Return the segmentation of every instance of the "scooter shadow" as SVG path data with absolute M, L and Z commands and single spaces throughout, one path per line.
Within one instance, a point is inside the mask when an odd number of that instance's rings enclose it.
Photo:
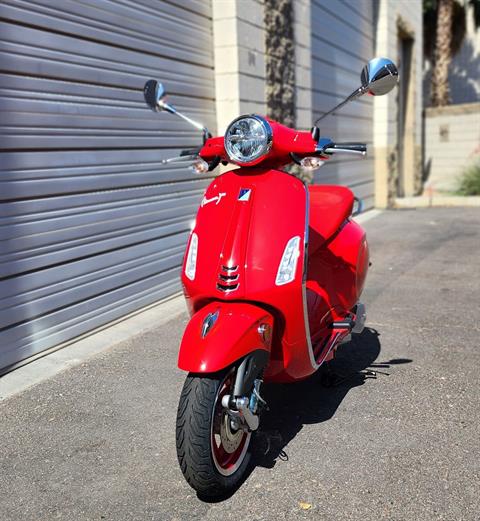
M 367 380 L 388 375 L 387 369 L 394 365 L 412 362 L 410 359 L 394 359 L 379 363 L 375 363 L 381 351 L 380 336 L 376 330 L 366 327 L 362 334 L 353 336 L 352 341 L 339 347 L 334 360 L 323 366 L 313 375 L 302 382 L 290 384 L 265 384 L 262 388 L 262 395 L 268 404 L 269 410 L 263 413 L 259 429 L 254 435 L 252 447 L 252 457 L 249 468 L 240 484 L 225 497 L 209 498 L 199 498 L 207 502 L 221 502 L 232 496 L 248 478 L 256 467 L 273 468 L 278 460 L 288 460 L 288 455 L 284 449 L 288 444 L 302 429 L 304 425 L 324 422 L 333 417 L 337 409 L 350 389 L 364 384 Z
M 255 437 L 252 465 L 268 468 L 273 468 L 278 460 L 288 460 L 288 454 L 284 449 L 288 444 L 302 429 L 305 424 L 314 424 L 326 421 L 333 417 L 337 409 L 351 388 L 363 385 L 368 380 L 383 376 L 388 377 L 387 369 L 392 365 L 412 362 L 410 359 L 396 359 L 375 364 L 381 350 L 378 331 L 366 327 L 362 334 L 353 336 L 352 341 L 339 347 L 335 359 L 327 364 L 309 378 L 299 383 L 279 385 L 265 385 L 262 389 L 264 399 L 268 402 L 269 410 L 262 417 L 260 428 Z

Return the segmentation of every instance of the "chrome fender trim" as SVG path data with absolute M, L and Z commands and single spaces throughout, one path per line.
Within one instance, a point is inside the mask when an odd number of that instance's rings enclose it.
M 304 259 L 303 264 L 302 287 L 302 291 L 303 309 L 305 329 L 310 361 L 313 369 L 316 370 L 321 366 L 316 361 L 313 350 L 309 325 L 306 286 L 307 277 L 308 259 L 309 226 L 309 222 L 310 196 L 308 187 L 304 182 L 304 187 L 306 194 L 306 206 L 304 242 Z

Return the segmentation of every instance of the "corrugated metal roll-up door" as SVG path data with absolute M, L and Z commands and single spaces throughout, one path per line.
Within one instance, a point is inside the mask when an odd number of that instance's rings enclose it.
M 182 166 L 161 166 L 161 159 L 202 143 L 198 132 L 169 114 L 156 115 L 144 106 L 142 89 L 146 78 L 162 78 L 175 105 L 213 129 L 215 124 L 211 5 L 206 1 L 102 0 L 1 0 L 0 13 L 0 368 L 6 367 L 167 296 L 179 290 L 178 273 L 190 224 L 208 179 L 198 177 Z
M 359 0 L 351 1 L 331 0 L 327 2 L 319 0 L 312 0 L 312 61 L 313 107 L 315 119 L 341 101 L 360 85 L 360 72 L 367 61 L 374 57 L 374 29 L 373 0 Z M 320 122 L 321 134 L 336 141 L 351 141 L 367 143 L 369 149 L 367 158 L 347 157 L 331 159 L 318 172 L 315 177 L 315 182 L 341 184 L 350 186 L 356 195 L 364 200 L 366 208 L 374 206 L 374 159 L 372 142 L 373 138 L 373 102 L 371 97 L 364 96 L 342 108 L 336 115 L 329 116 Z

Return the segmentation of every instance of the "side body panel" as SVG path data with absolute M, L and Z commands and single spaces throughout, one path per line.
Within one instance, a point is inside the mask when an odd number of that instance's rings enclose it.
M 274 321 L 270 363 L 266 373 L 266 379 L 293 380 L 306 377 L 316 369 L 308 342 L 309 334 L 306 329 L 303 296 L 303 263 L 305 252 L 305 233 L 308 200 L 304 184 L 293 176 L 274 170 L 249 168 L 230 171 L 215 179 L 207 190 L 199 210 L 193 232 L 198 236 L 197 264 L 194 281 L 185 277 L 185 260 L 182 272 L 182 281 L 188 306 L 192 315 L 211 301 L 248 301 L 266 309 L 272 313 Z M 287 243 L 294 237 L 301 238 L 295 278 L 292 282 L 279 286 L 275 284 L 278 268 Z
M 346 316 L 359 300 L 364 285 L 369 262 L 369 252 L 365 233 L 361 226 L 352 220 L 348 220 L 334 236 L 326 242 L 308 258 L 307 295 L 309 322 L 313 349 L 317 361 L 322 362 L 328 354 L 328 339 L 332 331 L 331 326 L 333 321 L 340 320 Z

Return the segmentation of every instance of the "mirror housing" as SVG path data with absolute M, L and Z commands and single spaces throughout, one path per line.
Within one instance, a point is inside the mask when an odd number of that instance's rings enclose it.
M 393 62 L 386 58 L 374 58 L 364 67 L 361 73 L 361 86 L 353 92 L 346 98 L 332 109 L 325 113 L 316 120 L 311 134 L 314 135 L 317 123 L 329 115 L 332 114 L 349 102 L 354 100 L 367 93 L 377 96 L 386 94 L 391 91 L 398 82 L 398 72 L 397 68 Z
M 154 112 L 158 112 L 164 110 L 179 117 L 203 133 L 204 143 L 211 135 L 206 127 L 200 123 L 195 121 L 179 111 L 172 105 L 166 102 L 166 92 L 163 84 L 154 79 L 150 79 L 145 83 L 143 91 L 145 100 L 147 104 Z
M 394 63 L 390 59 L 380 57 L 372 59 L 368 63 L 363 69 L 361 73 L 362 94 L 366 92 L 372 95 L 378 96 L 385 95 L 393 89 L 398 82 L 398 70 Z
M 163 84 L 155 80 L 151 79 L 146 82 L 144 88 L 144 97 L 147 104 L 154 112 L 165 110 L 171 113 L 175 113 L 174 107 L 170 105 L 166 102 L 166 92 Z

